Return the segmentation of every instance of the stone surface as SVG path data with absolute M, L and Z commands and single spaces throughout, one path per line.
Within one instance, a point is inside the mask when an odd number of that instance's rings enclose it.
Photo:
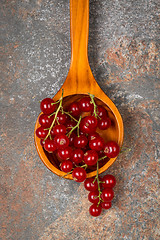
M 52 97 L 61 86 L 68 72 L 70 59 L 69 0 L 20 0 L 1 0 L 1 73 L 1 152 L 2 156 L 0 165 L 1 177 L 1 230 L 0 239 L 19 240 L 49 240 L 53 239 L 62 240 L 80 239 L 91 240 L 103 240 L 107 239 L 118 240 L 122 239 L 131 240 L 159 240 L 158 197 L 158 171 L 160 133 L 159 120 L 159 49 L 159 25 L 158 0 L 129 1 L 125 0 L 90 0 L 90 25 L 89 48 L 89 59 L 92 70 L 97 81 L 106 94 L 113 100 L 123 117 L 125 131 L 124 146 L 132 150 L 121 154 L 113 165 L 109 168 L 107 172 L 115 175 L 117 179 L 117 184 L 115 188 L 115 196 L 111 210 L 106 211 L 98 218 L 91 217 L 88 212 L 89 204 L 87 200 L 87 193 L 81 184 L 59 178 L 51 173 L 43 164 L 39 158 L 34 145 L 33 134 L 35 122 L 40 111 L 38 102 L 45 97 Z

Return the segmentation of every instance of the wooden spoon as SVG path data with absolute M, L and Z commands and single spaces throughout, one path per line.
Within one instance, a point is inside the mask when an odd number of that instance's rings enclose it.
M 121 148 L 122 145 L 124 128 L 123 130 L 123 122 L 120 114 L 118 110 L 114 104 L 106 95 L 101 89 L 94 78 L 89 65 L 88 56 L 88 45 L 89 23 L 89 0 L 70 0 L 70 18 L 71 40 L 71 62 L 69 72 L 67 77 L 62 87 L 54 97 L 54 102 L 60 99 L 62 92 L 62 88 L 64 91 L 64 102 L 63 100 L 65 106 L 72 102 L 77 100 L 90 93 L 94 95 L 97 103 L 103 106 L 107 109 L 109 116 L 112 121 L 112 126 L 108 129 L 100 133 L 106 142 L 112 140 L 117 142 Z M 39 139 L 34 132 L 35 144 L 39 155 L 44 164 L 48 167 L 51 171 L 59 176 L 67 175 L 59 169 L 59 162 L 56 155 L 47 153 L 42 147 Z M 112 165 L 116 158 L 108 159 L 108 161 L 103 163 L 102 167 L 99 168 L 99 173 L 104 172 L 108 167 Z M 96 175 L 96 169 L 92 170 L 92 168 L 87 174 L 88 178 Z M 38 118 L 35 127 L 35 132 L 39 126 Z M 64 177 L 72 180 L 72 174 Z

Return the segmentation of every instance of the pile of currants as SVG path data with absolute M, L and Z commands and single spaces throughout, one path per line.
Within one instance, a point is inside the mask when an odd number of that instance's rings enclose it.
M 99 216 L 102 209 L 109 209 L 111 206 L 111 200 L 113 199 L 114 195 L 112 188 L 116 185 L 116 181 L 113 175 L 105 175 L 102 179 L 99 175 L 99 165 L 103 159 L 107 160 L 118 156 L 120 150 L 119 146 L 116 142 L 112 141 L 105 142 L 100 133 L 109 128 L 112 124 L 107 111 L 102 105 L 97 105 L 93 95 L 89 94 L 83 97 L 78 101 L 71 102 L 67 107 L 63 107 L 63 90 L 62 92 L 62 96 L 56 103 L 50 98 L 46 98 L 41 101 L 40 106 L 42 113 L 39 118 L 40 127 L 36 131 L 36 136 L 41 139 L 40 142 L 45 151 L 56 154 L 57 158 L 59 161 L 59 168 L 67 175 L 72 174 L 73 179 L 77 182 L 84 182 L 84 186 L 86 190 L 90 191 L 88 198 L 92 204 L 89 211 L 92 216 Z M 86 179 L 88 170 L 91 170 L 96 167 L 97 173 L 95 177 L 93 178 Z

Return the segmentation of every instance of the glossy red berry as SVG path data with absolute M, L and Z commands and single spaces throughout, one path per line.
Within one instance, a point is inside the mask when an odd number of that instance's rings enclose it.
M 79 106 L 81 111 L 84 112 L 88 112 L 92 111 L 94 107 L 92 103 L 91 102 L 91 98 L 89 97 L 83 97 L 79 102 Z
M 92 137 L 90 141 L 89 142 L 89 147 L 93 150 L 99 151 L 103 149 L 104 145 L 104 141 L 102 137 L 98 136 L 100 137 Z
M 94 150 L 88 150 L 84 155 L 84 162 L 89 166 L 95 165 L 97 163 L 98 159 L 98 153 Z
M 42 100 L 40 104 L 41 111 L 45 114 L 49 115 L 54 112 L 56 108 L 56 103 L 55 105 L 53 99 L 49 98 L 46 98 Z
M 48 130 L 44 129 L 46 128 L 40 127 L 38 129 L 37 127 L 36 134 L 37 137 L 42 139 L 46 138 L 47 134 L 48 134 Z
M 48 139 L 46 140 L 45 141 L 44 147 L 46 151 L 51 153 L 52 152 L 53 152 L 57 149 L 55 144 L 53 140 Z
M 82 119 L 80 125 L 80 130 L 85 133 L 89 134 L 95 132 L 97 127 L 97 119 L 93 116 L 87 116 L 83 118 Z
M 107 209 L 111 208 L 112 204 L 111 202 L 101 202 L 101 204 L 100 204 L 103 209 Z
M 113 199 L 114 195 L 114 193 L 112 189 L 110 188 L 106 188 L 102 190 L 101 197 L 104 202 L 109 202 Z
M 90 206 L 89 211 L 90 215 L 96 217 L 100 215 L 102 210 L 101 206 L 99 204 L 99 206 L 96 204 L 94 204 Z
M 57 149 L 61 149 L 65 148 L 69 145 L 69 141 L 68 137 L 64 134 L 63 133 L 61 134 L 57 134 L 54 138 L 54 142 L 57 148 Z
M 102 130 L 106 130 L 107 129 L 111 126 L 111 122 L 110 118 L 106 116 L 107 117 L 104 117 L 100 119 L 98 119 L 98 128 Z
M 78 102 L 73 102 L 69 105 L 68 110 L 72 116 L 76 117 L 80 115 L 81 111 L 79 107 L 79 106 Z
M 61 149 L 58 150 L 58 156 L 63 160 L 68 160 L 72 158 L 73 152 L 72 148 L 68 146 L 68 147 Z
M 64 114 L 66 113 L 58 112 L 57 117 L 56 119 L 59 124 L 66 124 L 66 123 L 69 119 L 68 115 Z
M 88 195 L 88 200 L 92 203 L 98 203 L 99 201 L 99 191 L 97 190 L 93 191 L 91 191 Z
M 107 157 L 112 158 L 116 157 L 119 153 L 120 149 L 118 144 L 116 142 L 112 141 L 105 143 L 104 146 L 104 152 Z
M 77 182 L 83 182 L 86 178 L 86 172 L 84 168 L 78 167 L 74 169 L 72 173 L 72 175 L 73 179 Z
M 45 128 L 49 128 L 51 125 L 53 121 L 53 117 L 49 117 L 49 116 L 45 114 L 41 114 L 39 118 L 39 122 L 41 126 Z
M 82 149 L 77 149 L 79 148 L 73 150 L 73 152 L 72 161 L 76 164 L 77 164 L 81 163 L 84 157 L 84 151 L 83 153 Z
M 97 113 L 100 118 L 102 118 L 108 116 L 107 110 L 102 106 L 101 105 L 97 105 L 96 113 Z M 92 113 L 93 115 L 93 110 Z
M 51 132 L 51 136 L 54 136 L 61 133 L 65 134 L 66 132 L 66 127 L 64 125 L 60 124 L 58 125 L 56 125 L 52 128 L 50 134 Z
M 100 136 L 97 132 L 93 132 L 93 133 L 88 134 L 88 139 L 89 141 L 96 138 Z
M 102 186 L 104 188 L 113 188 L 116 184 L 116 180 L 114 176 L 109 174 L 105 175 L 102 179 L 102 183 L 103 181 Z
M 76 136 L 77 135 L 73 132 L 72 132 L 69 137 L 69 145 L 72 146 L 74 145 L 74 140 Z
M 83 135 L 79 136 L 76 136 L 74 140 L 74 146 L 77 148 L 83 148 L 87 145 L 88 141 L 87 137 Z
M 84 183 L 84 186 L 86 190 L 91 191 L 96 191 L 98 189 L 98 185 L 97 181 L 94 181 L 94 178 L 87 178 Z
M 73 163 L 69 160 L 66 160 L 62 162 L 60 166 L 61 170 L 66 173 L 70 172 L 71 171 L 73 167 Z

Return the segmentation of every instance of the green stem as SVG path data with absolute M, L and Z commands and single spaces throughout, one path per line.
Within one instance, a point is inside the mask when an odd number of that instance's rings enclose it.
M 108 157 L 106 156 L 102 157 L 97 160 L 100 161 Z
M 62 106 L 63 96 L 63 90 L 62 92 L 62 96 L 59 101 L 60 102 L 58 107 L 55 113 L 54 119 L 50 127 L 47 135 L 45 139 L 44 138 L 44 142 L 48 137 L 49 136 L 50 136 L 51 129 L 52 129 L 55 123 L 58 113 L 60 110 Z
M 96 118 L 99 117 L 97 113 L 97 106 L 94 100 L 94 95 L 93 95 L 89 93 L 88 93 L 91 99 L 91 103 L 93 104 L 94 108 L 93 114 Z
M 80 117 L 77 124 L 75 125 L 67 135 L 68 136 L 70 136 L 73 131 L 77 128 L 79 128 L 79 125 L 81 121 L 82 117 L 80 115 Z
M 68 114 L 66 115 L 70 116 L 70 119 L 71 117 L 74 121 L 78 122 L 78 120 L 73 117 L 70 113 L 66 112 L 63 110 L 63 113 Z
M 99 177 L 99 163 L 97 160 L 97 171 L 96 176 L 93 182 L 93 183 L 97 180 L 98 185 L 98 189 L 99 195 L 98 194 L 99 201 L 97 205 L 99 206 L 100 202 L 103 201 L 101 197 L 101 192 L 102 194 L 100 187 L 101 180 L 100 182 Z

